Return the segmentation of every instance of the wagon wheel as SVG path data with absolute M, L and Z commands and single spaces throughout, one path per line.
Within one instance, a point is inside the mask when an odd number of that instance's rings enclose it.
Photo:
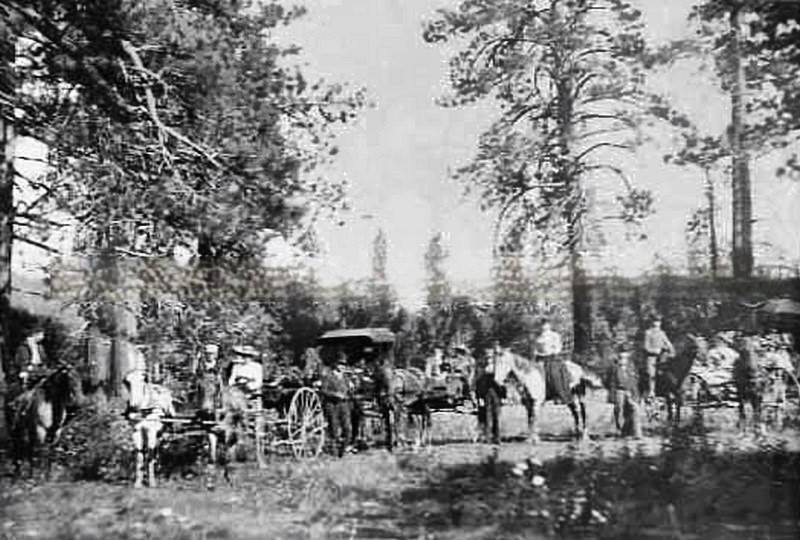
M 317 457 L 323 449 L 325 438 L 325 422 L 321 402 L 316 392 L 312 389 L 304 387 L 297 390 L 291 400 L 287 414 L 287 426 L 288 436 L 294 456 L 298 458 L 305 457 Z

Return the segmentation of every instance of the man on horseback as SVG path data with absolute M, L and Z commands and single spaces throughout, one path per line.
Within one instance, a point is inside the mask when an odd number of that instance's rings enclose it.
M 537 360 L 543 363 L 548 397 L 554 397 L 566 404 L 571 402 L 570 394 L 569 372 L 562 356 L 562 340 L 560 334 L 552 329 L 550 321 L 545 318 L 542 322 L 542 331 L 535 343 L 535 356 Z
M 657 370 L 667 359 L 675 355 L 675 349 L 661 327 L 661 318 L 657 316 L 652 319 L 651 327 L 645 333 L 644 342 L 646 384 L 646 398 L 650 401 L 655 400 L 655 385 Z
M 17 349 L 15 356 L 15 365 L 20 370 L 18 376 L 23 387 L 28 387 L 44 375 L 49 364 L 46 352 L 42 343 L 44 339 L 44 331 L 41 327 L 37 327 L 33 331 L 23 342 Z

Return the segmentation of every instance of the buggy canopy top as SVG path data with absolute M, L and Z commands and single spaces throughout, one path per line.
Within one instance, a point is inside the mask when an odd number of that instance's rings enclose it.
M 345 341 L 366 341 L 374 345 L 381 344 L 393 344 L 395 341 L 395 334 L 386 328 L 361 328 L 359 329 L 341 329 L 329 331 L 325 333 L 318 339 L 318 343 L 322 345 Z

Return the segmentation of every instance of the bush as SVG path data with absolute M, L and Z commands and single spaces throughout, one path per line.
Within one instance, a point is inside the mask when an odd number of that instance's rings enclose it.
M 111 403 L 101 403 L 97 402 L 82 410 L 64 429 L 55 450 L 55 460 L 64 470 L 69 477 L 75 480 L 105 480 L 112 481 L 130 478 L 134 464 L 134 450 L 130 425 L 122 416 L 122 408 Z
M 115 481 L 131 479 L 134 473 L 135 451 L 132 440 L 131 426 L 122 413 L 123 407 L 117 403 L 103 403 L 95 402 L 80 412 L 64 429 L 55 450 L 55 461 L 71 480 L 96 480 Z M 190 437 L 171 432 L 166 426 L 159 436 L 157 475 L 163 476 L 195 474 L 199 472 L 198 463 L 207 456 L 206 436 L 198 435 Z

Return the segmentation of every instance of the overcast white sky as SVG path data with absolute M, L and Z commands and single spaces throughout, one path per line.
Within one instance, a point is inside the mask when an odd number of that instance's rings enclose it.
M 432 15 L 436 7 L 454 3 L 443 0 L 302 0 L 310 12 L 304 18 L 282 32 L 280 38 L 303 46 L 302 59 L 309 74 L 366 87 L 376 107 L 365 111 L 360 120 L 340 135 L 340 153 L 329 175 L 349 180 L 354 208 L 343 226 L 325 222 L 319 225 L 325 253 L 315 264 L 324 283 L 369 276 L 371 243 L 379 226 L 386 231 L 389 243 L 388 274 L 404 303 L 416 303 L 422 296 L 424 281 L 423 255 L 430 236 L 437 231 L 445 232 L 451 253 L 448 268 L 453 281 L 489 285 L 491 263 L 491 216 L 481 213 L 475 201 L 462 199 L 462 189 L 448 178 L 448 170 L 466 162 L 474 151 L 478 135 L 491 119 L 490 109 L 443 109 L 433 101 L 442 94 L 447 75 L 448 49 L 426 44 L 421 37 L 421 22 Z M 654 191 L 657 214 L 647 221 L 648 242 L 629 244 L 615 236 L 610 261 L 630 273 L 639 272 L 649 264 L 657 252 L 682 264 L 685 257 L 684 227 L 687 217 L 701 201 L 702 182 L 698 172 L 663 165 L 661 157 L 668 147 L 640 149 L 632 176 L 636 184 Z M 800 194 L 797 184 L 773 179 L 774 163 L 756 163 L 753 172 L 757 240 L 773 241 L 791 258 L 800 258 L 800 242 L 798 238 Z M 728 122 L 728 104 L 712 85 L 691 76 L 690 69 L 677 69 L 655 82 L 693 115 L 699 124 L 718 133 Z M 657 39 L 676 38 L 687 31 L 688 0 L 641 1 L 650 33 Z M 729 238 L 729 199 L 723 195 L 720 202 L 724 207 L 720 233 L 724 239 Z M 17 265 L 40 258 L 26 247 L 17 257 Z M 730 191 L 720 178 L 719 190 Z
M 364 277 L 370 271 L 370 243 L 378 227 L 385 228 L 389 241 L 389 277 L 405 300 L 420 299 L 424 282 L 423 255 L 430 234 L 441 229 L 447 236 L 451 253 L 449 270 L 453 280 L 489 284 L 491 263 L 491 217 L 480 212 L 474 200 L 463 200 L 460 187 L 449 181 L 447 170 L 465 162 L 473 153 L 479 132 L 491 118 L 491 111 L 442 109 L 433 102 L 443 91 L 449 51 L 423 42 L 420 31 L 422 19 L 431 17 L 436 7 L 455 3 L 442 0 L 306 0 L 308 16 L 288 30 L 288 37 L 303 47 L 309 73 L 365 85 L 377 105 L 340 138 L 341 153 L 332 174 L 346 177 L 352 185 L 353 215 L 346 226 L 324 225 L 320 227 L 326 246 L 322 275 L 328 279 Z M 648 242 L 628 245 L 617 235 L 609 260 L 631 273 L 640 271 L 651 262 L 656 252 L 684 263 L 684 228 L 687 217 L 701 201 L 701 179 L 698 172 L 664 165 L 660 156 L 669 148 L 644 148 L 636 155 L 635 183 L 654 190 L 657 213 L 647 222 Z M 753 166 L 757 239 L 768 239 L 781 245 L 790 257 L 800 257 L 800 244 L 797 238 L 800 192 L 797 185 L 773 179 L 774 162 Z M 684 67 L 654 81 L 693 114 L 699 124 L 716 133 L 725 128 L 729 116 L 727 103 L 712 85 L 690 76 L 691 70 Z M 691 2 L 686 0 L 655 1 L 641 0 L 650 34 L 657 40 L 679 37 L 688 31 L 686 19 Z M 720 234 L 729 238 L 729 199 L 723 193 L 720 203 L 725 207 Z M 373 215 L 374 219 L 359 219 L 360 214 Z M 720 178 L 720 190 L 728 190 Z

